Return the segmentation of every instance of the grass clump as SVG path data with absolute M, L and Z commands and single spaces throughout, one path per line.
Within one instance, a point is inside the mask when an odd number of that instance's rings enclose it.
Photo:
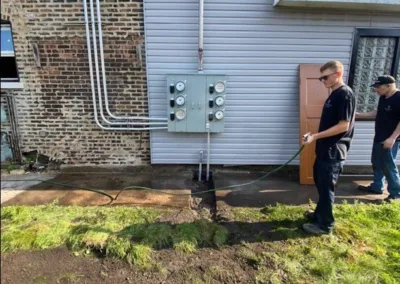
M 250 230 L 253 223 L 257 228 L 266 228 L 266 233 L 259 235 L 238 248 L 235 255 L 256 270 L 256 283 L 400 283 L 400 204 L 396 203 L 378 205 L 357 203 L 353 205 L 343 204 L 335 206 L 336 224 L 334 234 L 315 237 L 306 234 L 298 227 L 306 221 L 302 215 L 306 208 L 302 206 L 287 206 L 283 205 L 269 206 L 261 210 L 241 208 L 232 210 L 234 221 Z M 184 253 L 191 253 L 202 247 L 219 247 L 227 244 L 230 232 L 224 227 L 208 220 L 198 220 L 194 222 L 175 225 L 157 222 L 163 211 L 151 208 L 113 207 L 62 207 L 54 204 L 45 206 L 22 206 L 1 208 L 1 223 L 2 229 L 1 240 L 2 254 L 18 250 L 43 249 L 66 245 L 75 252 L 100 253 L 108 257 L 115 257 L 144 268 L 157 266 L 152 259 L 153 250 L 165 248 L 173 248 Z M 230 275 L 221 267 L 215 267 L 205 271 L 207 281 L 224 281 L 228 283 L 233 281 Z
M 222 246 L 228 240 L 228 231 L 223 227 L 205 220 L 201 220 L 188 224 L 173 225 L 165 223 L 157 223 L 157 219 L 165 212 L 155 208 L 109 207 L 81 207 L 73 206 L 69 207 L 59 206 L 55 203 L 50 205 L 36 206 L 13 206 L 2 208 L 1 215 L 2 226 L 1 245 L 3 254 L 17 250 L 29 250 L 53 248 L 65 245 L 77 254 L 100 254 L 125 260 L 130 263 L 146 268 L 154 264 L 151 259 L 151 255 L 154 249 L 171 248 L 188 253 L 193 252 L 202 246 Z
M 267 207 L 261 210 L 253 209 L 242 209 L 234 212 L 236 218 L 241 221 L 250 218 L 255 222 L 264 221 L 272 227 L 271 232 L 276 233 L 275 240 L 262 242 L 264 249 L 246 247 L 247 252 L 240 257 L 246 260 L 256 264 L 258 270 L 257 279 L 258 283 L 278 283 L 282 282 L 297 283 L 400 283 L 400 203 L 394 203 L 378 205 L 357 203 L 353 205 L 344 203 L 335 207 L 336 227 L 333 235 L 315 237 L 305 234 L 300 228 L 301 224 L 307 222 L 303 216 L 305 207 L 280 205 Z

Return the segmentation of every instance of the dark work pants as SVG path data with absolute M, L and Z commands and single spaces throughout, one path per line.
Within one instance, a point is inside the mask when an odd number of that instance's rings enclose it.
M 335 220 L 333 214 L 333 208 L 335 197 L 335 187 L 339 177 L 343 170 L 344 160 L 327 160 L 319 159 L 317 155 L 313 170 L 314 176 L 314 181 L 319 193 L 319 198 L 315 212 L 315 221 L 318 226 L 322 229 L 326 231 L 332 231 L 334 224 Z

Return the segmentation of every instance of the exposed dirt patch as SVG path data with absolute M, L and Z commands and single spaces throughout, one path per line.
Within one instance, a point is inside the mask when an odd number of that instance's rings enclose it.
M 209 181 L 206 181 L 206 174 L 204 171 L 200 181 L 198 181 L 198 172 L 194 171 L 193 174 L 192 187 L 191 185 L 192 193 L 190 205 L 190 208 L 196 211 L 201 218 L 210 219 L 215 220 L 216 214 L 216 200 L 215 191 L 212 191 L 215 187 L 212 176 L 212 172 L 211 172 Z
M 200 219 L 199 215 L 196 211 L 188 209 L 183 209 L 179 210 L 170 210 L 169 212 L 165 213 L 159 218 L 158 217 L 157 222 L 162 223 L 169 223 L 174 225 L 177 224 L 188 223 L 192 223 L 195 221 Z
M 89 283 L 133 283 L 137 284 L 146 283 L 254 283 L 256 270 L 241 257 L 236 254 L 237 246 L 224 248 L 220 250 L 210 249 L 202 249 L 195 253 L 187 255 L 173 250 L 164 250 L 156 251 L 154 257 L 158 264 L 150 270 L 143 270 L 119 260 L 114 259 L 74 256 L 65 248 L 61 248 L 49 250 L 26 252 L 18 252 L 1 256 L 1 283 Z

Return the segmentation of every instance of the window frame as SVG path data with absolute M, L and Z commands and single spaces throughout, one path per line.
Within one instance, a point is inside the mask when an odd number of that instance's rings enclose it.
M 397 73 L 399 69 L 400 55 L 400 28 L 356 28 L 354 34 L 352 53 L 350 65 L 348 84 L 353 89 L 355 71 L 356 67 L 358 46 L 361 37 L 389 37 L 396 38 L 396 40 L 394 52 L 395 52 L 390 75 L 396 77 Z M 357 118 L 357 120 L 364 121 L 374 121 L 374 119 L 364 118 Z
M 4 55 L 6 55 L 4 57 L 14 57 L 17 74 L 15 75 L 17 75 L 16 79 L 10 78 L 1 78 L 1 88 L 8 89 L 18 89 L 23 88 L 23 84 L 22 84 L 18 67 L 17 57 L 17 53 L 15 49 L 14 35 L 13 31 L 13 27 L 11 21 L 3 20 L 2 18 L 0 28 L 5 27 L 9 27 L 10 29 L 12 44 L 13 50 L 13 54 L 9 53 L 5 53 Z M 2 58 L 3 57 L 2 55 L 4 54 L 1 54 Z

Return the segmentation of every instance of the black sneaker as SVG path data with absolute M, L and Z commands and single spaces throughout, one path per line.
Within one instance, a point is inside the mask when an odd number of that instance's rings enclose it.
M 309 223 L 307 224 L 303 224 L 302 228 L 306 233 L 314 235 L 321 235 L 332 234 L 332 232 L 328 231 L 326 231 L 321 228 L 317 225 L 315 224 Z
M 390 195 L 382 201 L 389 203 L 393 202 L 397 202 L 400 203 L 400 199 L 398 196 L 397 198 L 393 196 Z
M 375 194 L 379 195 L 384 193 L 383 192 L 382 190 L 381 192 L 373 190 L 371 186 L 370 185 L 368 186 L 359 185 L 358 187 L 358 191 L 359 190 L 365 193 L 371 194 Z

